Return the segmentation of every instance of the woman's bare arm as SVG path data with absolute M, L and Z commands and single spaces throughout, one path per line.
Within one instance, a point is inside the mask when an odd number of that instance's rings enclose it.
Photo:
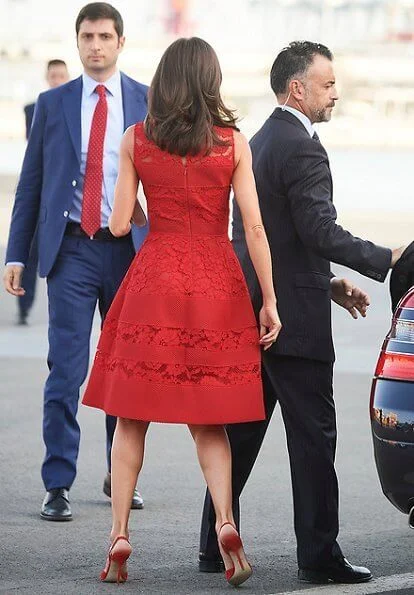
M 257 275 L 263 298 L 263 307 L 260 313 L 260 320 L 261 326 L 260 333 L 262 341 L 266 349 L 275 340 L 280 330 L 281 326 L 276 307 L 276 297 L 273 284 L 271 256 L 269 247 L 261 216 L 252 166 L 252 160 L 250 148 L 246 139 L 241 133 L 234 132 L 235 150 L 235 161 L 236 165 L 232 181 L 235 197 L 241 213 L 248 251 Z
M 112 213 L 109 222 L 109 227 L 112 234 L 118 237 L 128 234 L 131 228 L 131 220 L 139 226 L 145 225 L 146 221 L 145 215 L 137 199 L 137 195 L 139 180 L 133 161 L 134 135 L 134 127 L 132 126 L 126 130 L 121 141 L 118 176 L 115 188 L 114 204 Z

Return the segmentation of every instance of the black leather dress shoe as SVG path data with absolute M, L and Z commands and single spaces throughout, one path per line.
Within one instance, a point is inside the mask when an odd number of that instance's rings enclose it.
M 220 573 L 224 572 L 224 566 L 222 558 L 213 558 L 209 557 L 205 554 L 200 552 L 199 557 L 199 571 L 209 573 Z
M 345 558 L 339 558 L 333 561 L 332 561 L 330 565 L 316 569 L 299 568 L 298 573 L 299 580 L 310 583 L 319 584 L 324 584 L 332 582 L 337 583 L 344 583 L 348 584 L 355 583 L 360 583 L 368 581 L 373 577 L 368 568 L 351 565 Z
M 131 504 L 131 509 L 144 509 L 144 501 L 139 491 L 135 487 Z M 111 474 L 108 472 L 104 480 L 103 489 L 104 494 L 110 498 L 111 498 Z
M 17 321 L 17 325 L 22 326 L 26 326 L 28 325 L 28 321 L 27 320 L 28 316 L 27 313 L 19 313 L 19 315 Z
M 50 521 L 72 521 L 72 514 L 70 506 L 68 489 L 62 488 L 56 488 L 46 492 L 46 495 L 43 502 L 40 514 L 42 519 Z

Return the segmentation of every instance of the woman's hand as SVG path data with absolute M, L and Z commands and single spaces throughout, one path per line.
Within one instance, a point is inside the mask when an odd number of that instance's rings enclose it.
M 278 313 L 276 303 L 269 305 L 263 305 L 259 313 L 260 333 L 260 343 L 264 348 L 264 350 L 268 350 L 276 340 L 279 333 L 282 327 Z

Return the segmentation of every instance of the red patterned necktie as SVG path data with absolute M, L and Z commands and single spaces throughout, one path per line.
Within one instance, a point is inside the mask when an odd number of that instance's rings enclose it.
M 81 227 L 89 236 L 93 236 L 101 226 L 101 209 L 102 193 L 103 171 L 103 152 L 108 110 L 106 96 L 106 89 L 104 85 L 98 85 L 95 89 L 99 96 L 99 99 L 96 105 L 92 121 L 89 140 L 84 181 L 81 220 Z

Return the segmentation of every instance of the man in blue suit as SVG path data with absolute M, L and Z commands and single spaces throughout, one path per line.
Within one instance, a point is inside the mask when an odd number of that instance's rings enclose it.
M 26 325 L 28 316 L 33 304 L 36 292 L 38 260 L 37 235 L 35 232 L 32 242 L 28 259 L 25 264 L 24 273 L 22 279 L 22 284 L 26 291 L 17 299 L 19 312 L 18 321 L 18 325 Z M 69 75 L 66 63 L 60 59 L 53 59 L 48 61 L 46 72 L 46 79 L 49 89 L 55 88 L 69 81 Z M 31 103 L 24 106 L 26 133 L 26 139 L 28 139 L 30 132 L 34 114 L 35 103 Z
M 49 307 L 49 345 L 48 364 L 50 372 L 45 386 L 43 436 L 47 452 L 41 470 L 46 492 L 41 511 L 41 518 L 53 521 L 72 520 L 69 491 L 75 478 L 80 436 L 80 429 L 76 419 L 80 387 L 87 376 L 90 338 L 93 317 L 97 302 L 103 320 L 134 255 L 134 248 L 131 235 L 116 239 L 109 231 L 108 220 L 111 214 L 121 138 L 125 129 L 136 122 L 144 120 L 147 110 L 147 88 L 117 70 L 116 63 L 124 44 L 122 17 L 115 8 L 103 1 L 86 5 L 80 12 L 76 21 L 77 44 L 84 71 L 81 77 L 57 88 L 41 93 L 37 101 L 33 123 L 17 189 L 10 230 L 4 278 L 6 290 L 16 296 L 22 295 L 21 278 L 37 223 L 39 239 L 39 275 L 47 278 Z M 104 492 L 110 496 L 110 452 L 116 419 L 108 416 L 106 420 L 108 473 L 104 483 Z M 91 234 L 90 228 L 91 196 L 98 223 Z M 142 507 L 142 500 L 136 491 L 131 507 Z M 142 230 L 136 236 L 136 247 L 143 239 L 146 231 Z

